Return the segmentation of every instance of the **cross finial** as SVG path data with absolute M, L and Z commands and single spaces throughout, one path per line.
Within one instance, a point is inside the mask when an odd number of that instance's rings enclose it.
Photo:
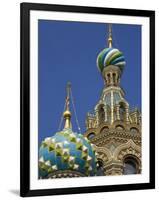
M 66 87 L 67 92 L 66 101 L 66 110 L 69 110 L 70 99 L 70 95 L 71 83 L 69 81 L 67 84 L 67 89 Z
M 108 47 L 111 48 L 112 48 L 112 24 L 107 25 L 109 26 L 108 31 L 109 34 L 108 39 Z
M 69 81 L 67 84 L 66 91 L 67 95 L 66 96 L 66 106 L 65 110 L 63 114 L 64 120 L 65 118 L 65 123 L 64 128 L 71 128 L 72 127 L 71 122 L 71 113 L 69 108 L 70 100 L 70 94 L 71 84 Z

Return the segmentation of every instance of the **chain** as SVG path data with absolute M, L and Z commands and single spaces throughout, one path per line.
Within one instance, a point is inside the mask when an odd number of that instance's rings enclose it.
M 61 117 L 58 130 L 59 132 L 61 129 L 61 128 L 63 120 L 63 114 L 65 110 L 66 106 L 66 102 L 65 102 L 62 115 L 61 116 Z
M 81 130 L 77 116 L 77 114 L 75 106 L 74 99 L 72 93 L 72 89 L 70 89 L 71 99 L 73 107 L 73 109 L 75 117 L 76 123 L 78 128 L 79 134 L 81 131 Z
M 112 33 L 113 37 L 112 35 L 114 43 L 114 48 L 117 47 L 115 48 L 119 49 L 119 45 L 117 41 L 115 31 L 113 29 L 112 27 Z

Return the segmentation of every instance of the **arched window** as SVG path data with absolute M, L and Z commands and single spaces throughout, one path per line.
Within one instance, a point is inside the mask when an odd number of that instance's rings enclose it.
M 115 85 L 116 81 L 116 75 L 117 74 L 113 73 L 113 82 Z
M 89 139 L 93 139 L 95 135 L 95 133 L 91 133 L 87 136 L 88 138 Z
M 137 133 L 138 133 L 138 129 L 133 127 L 130 129 L 130 133 L 133 135 Z
M 118 130 L 123 130 L 124 129 L 123 126 L 119 125 L 117 125 L 116 128 Z
M 124 120 L 124 108 L 122 107 L 121 106 L 119 111 L 120 113 L 120 119 L 123 120 Z
M 103 127 L 100 131 L 100 133 L 107 133 L 109 130 L 108 126 Z
M 124 160 L 123 173 L 125 175 L 133 174 L 137 174 L 138 172 L 138 165 L 137 161 L 133 158 L 131 157 L 129 157 Z
M 126 112 L 125 111 L 125 104 L 124 103 L 120 103 L 119 112 L 121 122 L 122 121 L 126 120 L 125 119 Z
M 105 118 L 105 112 L 103 107 L 101 106 L 99 109 L 99 121 L 100 123 L 104 122 Z
M 97 176 L 105 176 L 103 165 L 103 162 L 102 161 L 98 161 L 97 174 Z

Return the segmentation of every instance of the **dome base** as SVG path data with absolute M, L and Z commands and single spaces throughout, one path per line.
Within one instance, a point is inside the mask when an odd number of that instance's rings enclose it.
M 48 175 L 49 176 L 45 178 L 48 179 L 61 178 L 65 178 L 80 177 L 85 177 L 85 175 L 79 172 L 70 170 L 60 170 L 58 171 L 57 171 Z
M 110 66 L 105 67 L 102 72 L 102 75 L 104 79 L 107 86 L 118 86 L 120 82 L 120 78 L 122 73 L 121 69 L 117 66 L 113 65 L 108 65 Z

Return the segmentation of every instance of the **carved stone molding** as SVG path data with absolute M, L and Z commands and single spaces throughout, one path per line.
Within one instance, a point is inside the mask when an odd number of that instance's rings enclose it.
M 96 135 L 93 139 L 92 137 L 91 142 L 97 145 L 98 146 L 102 146 L 110 142 L 111 140 L 118 143 L 127 143 L 127 141 L 132 140 L 133 140 L 136 145 L 141 145 L 141 138 L 140 136 L 136 134 L 132 135 L 128 132 L 124 131 L 119 131 L 113 130 L 115 131 L 108 131 L 107 133 L 103 133 L 99 135 Z
M 104 147 L 99 147 L 95 146 L 94 148 L 95 148 L 97 155 L 97 160 L 102 160 L 104 165 L 105 165 L 105 163 L 109 161 L 111 159 L 112 155 L 110 151 L 108 151 L 110 150 Z
M 114 159 L 121 161 L 123 161 L 124 157 L 128 155 L 130 155 L 135 156 L 141 163 L 141 147 L 137 145 L 133 142 L 134 141 L 130 139 L 127 143 L 119 145 L 114 152 L 113 157 L 114 155 Z

